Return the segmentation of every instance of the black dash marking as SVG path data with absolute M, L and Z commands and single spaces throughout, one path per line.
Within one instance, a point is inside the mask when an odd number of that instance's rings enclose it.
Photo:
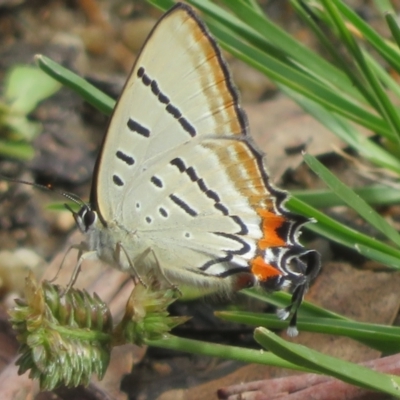
M 243 221 L 241 220 L 239 216 L 235 215 L 231 216 L 230 216 L 235 223 L 236 223 L 240 226 L 241 230 L 238 232 L 236 233 L 239 235 L 247 235 L 249 232 L 247 227 Z
M 237 250 L 227 250 L 226 249 L 227 253 L 238 255 L 243 255 L 249 252 L 251 248 L 249 244 L 245 241 L 239 237 L 233 234 L 230 234 L 222 232 L 213 232 L 213 234 L 224 237 L 233 241 L 235 241 L 242 245 L 241 249 Z
M 113 182 L 118 186 L 123 186 L 124 184 L 124 183 L 119 176 L 115 175 L 113 175 Z
M 152 221 L 151 217 L 147 216 L 145 219 L 147 223 L 151 223 Z
M 194 210 L 186 203 L 184 201 L 173 194 L 172 194 L 169 196 L 172 201 L 188 214 L 193 217 L 197 216 L 197 212 Z
M 154 176 L 151 177 L 151 182 L 156 186 L 160 188 L 164 187 L 163 186 L 162 182 L 158 177 Z
M 152 81 L 150 77 L 146 74 L 144 73 L 142 77 L 141 76 L 142 81 L 145 86 L 149 86 L 150 85 Z
M 243 273 L 250 272 L 250 268 L 243 267 L 239 267 L 235 268 L 229 269 L 215 276 L 217 276 L 221 278 L 226 278 L 226 277 L 240 273 Z M 254 285 L 252 284 L 250 287 L 251 287 Z
M 173 104 L 168 104 L 166 107 L 167 112 L 169 112 L 174 118 L 179 119 L 182 115 L 178 108 L 172 105 Z
M 157 83 L 154 79 L 151 83 L 151 89 L 154 95 L 158 96 L 160 93 L 160 91 Z
M 171 165 L 176 166 L 179 170 L 180 172 L 184 172 L 186 169 L 186 167 L 182 159 L 180 158 L 176 158 L 170 161 L 170 163 Z
M 128 119 L 127 125 L 130 130 L 139 134 L 145 137 L 149 137 L 150 135 L 150 130 L 147 128 L 141 125 L 137 122 L 130 118 Z
M 140 78 L 144 75 L 145 71 L 143 67 L 141 67 L 138 69 L 137 76 Z
M 223 215 L 229 215 L 229 210 L 221 203 L 217 203 L 213 206 L 217 209 L 222 212 Z
M 166 104 L 168 104 L 170 101 L 168 97 L 164 94 L 160 92 L 158 95 L 158 99 L 161 103 Z
M 208 261 L 199 268 L 200 270 L 205 271 L 212 266 L 216 264 L 227 262 L 230 262 L 232 259 L 232 254 L 229 253 L 224 257 L 213 259 Z
M 220 201 L 220 198 L 216 192 L 210 189 L 209 189 L 205 191 L 206 196 L 213 200 L 217 203 L 221 202 Z
M 193 137 L 196 136 L 196 131 L 194 127 L 183 117 L 182 117 L 178 119 L 178 121 L 181 125 L 184 130 L 189 133 L 189 135 Z
M 189 232 L 186 232 L 184 236 L 187 238 L 190 238 L 191 236 Z
M 136 208 L 139 209 L 140 209 L 141 206 L 139 202 L 136 203 Z
M 198 185 L 201 191 L 205 193 L 208 191 L 207 186 L 205 184 L 203 179 L 201 177 L 197 182 Z
M 186 172 L 189 177 L 191 180 L 191 181 L 195 182 L 199 179 L 195 170 L 193 167 L 188 167 L 190 168 L 187 168 Z
M 144 68 L 140 67 L 138 70 L 137 75 L 142 81 L 145 86 L 150 86 L 152 92 L 157 98 L 159 102 L 166 105 L 166 111 L 172 115 L 180 124 L 185 131 L 192 137 L 196 136 L 196 130 L 194 126 L 190 124 L 190 123 L 187 119 L 183 117 L 181 111 L 177 107 L 170 103 L 170 100 L 160 89 L 157 82 L 147 75 Z
M 120 151 L 117 151 L 116 154 L 117 158 L 118 158 L 123 161 L 127 164 L 129 165 L 133 165 L 135 161 L 134 160 L 133 158 L 124 153 Z
M 164 218 L 168 217 L 168 213 L 167 212 L 164 208 L 160 207 L 159 209 L 159 213 L 164 217 L 166 217 Z

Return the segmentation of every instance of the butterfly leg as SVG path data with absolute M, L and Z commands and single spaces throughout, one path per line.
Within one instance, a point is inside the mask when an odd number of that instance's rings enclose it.
M 116 250 L 115 248 L 117 259 L 118 264 L 120 264 L 120 255 L 122 251 L 128 262 L 129 266 L 132 271 L 135 278 L 147 289 L 147 285 L 143 280 L 139 274 L 134 266 L 134 264 L 131 260 L 127 252 L 123 246 L 119 241 L 116 245 Z M 149 250 L 147 250 L 140 256 L 139 260 L 135 260 L 137 262 L 144 258 L 149 252 Z
M 86 248 L 82 248 L 77 247 L 79 250 L 78 257 L 78 261 L 71 276 L 70 280 L 66 288 L 61 295 L 62 296 L 63 296 L 69 292 L 69 291 L 75 283 L 80 272 L 83 261 L 90 259 L 98 259 L 98 256 L 96 251 L 88 251 L 84 252 Z
M 167 283 L 170 287 L 171 289 L 178 293 L 179 296 L 182 297 L 182 293 L 177 285 L 172 283 L 164 273 L 162 268 L 156 255 L 152 248 L 149 249 L 149 250 L 153 255 L 156 262 L 156 266 L 159 273 L 162 277 Z
M 78 261 L 81 256 L 83 251 L 87 250 L 87 244 L 84 242 L 79 243 L 81 244 L 76 244 L 69 247 L 67 251 L 66 251 L 58 269 L 55 275 L 52 279 L 49 280 L 50 283 L 53 283 L 57 279 L 62 268 L 66 259 L 66 258 L 70 251 L 75 249 L 79 251 L 78 256 Z

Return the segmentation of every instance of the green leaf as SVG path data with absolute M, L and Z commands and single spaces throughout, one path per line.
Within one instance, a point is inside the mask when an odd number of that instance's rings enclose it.
M 30 144 L 20 141 L 0 140 L 0 154 L 6 157 L 13 158 L 17 158 L 23 160 L 31 160 L 34 155 L 34 150 Z
M 11 70 L 8 71 L 5 80 L 5 100 L 10 106 L 10 112 L 21 115 L 26 115 L 35 109 L 39 102 L 49 97 L 58 91 L 61 87 L 61 85 L 47 74 L 35 67 L 24 65 L 14 66 Z

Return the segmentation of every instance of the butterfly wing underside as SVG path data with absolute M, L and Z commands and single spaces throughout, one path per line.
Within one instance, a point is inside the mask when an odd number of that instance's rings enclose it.
M 237 94 L 220 51 L 205 27 L 188 6 L 179 4 L 163 16 L 151 33 L 138 57 L 113 114 L 97 165 L 92 200 L 104 224 L 113 221 L 128 231 L 135 232 L 137 238 L 153 251 L 162 269 L 173 279 L 196 283 L 202 276 L 207 286 L 207 277 L 224 278 L 242 271 L 250 272 L 262 281 L 286 275 L 290 260 L 303 252 L 298 253 L 297 230 L 306 220 L 292 217 L 282 206 L 287 194 L 273 188 L 269 183 L 262 155 L 249 138 L 246 117 L 238 102 Z M 122 243 L 132 258 L 136 257 L 134 243 Z

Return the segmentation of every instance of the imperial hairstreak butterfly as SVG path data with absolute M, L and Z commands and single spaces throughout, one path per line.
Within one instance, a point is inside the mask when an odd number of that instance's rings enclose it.
M 159 20 L 144 44 L 115 108 L 96 164 L 91 193 L 90 205 L 84 205 L 74 216 L 78 226 L 88 236 L 87 245 L 78 262 L 77 270 L 85 259 L 96 257 L 121 270 L 136 274 L 144 280 L 151 273 L 159 277 L 160 282 L 177 285 L 182 284 L 208 292 L 230 292 L 257 285 L 274 292 L 288 286 L 293 293 L 291 305 L 279 314 L 283 319 L 292 316 L 288 333 L 296 335 L 296 313 L 311 279 L 316 275 L 320 267 L 318 252 L 304 248 L 298 241 L 299 228 L 309 220 L 286 211 L 284 204 L 287 194 L 271 185 L 265 166 L 265 159 L 249 135 L 246 116 L 241 106 L 227 66 L 216 43 L 205 26 L 188 5 L 178 3 Z

